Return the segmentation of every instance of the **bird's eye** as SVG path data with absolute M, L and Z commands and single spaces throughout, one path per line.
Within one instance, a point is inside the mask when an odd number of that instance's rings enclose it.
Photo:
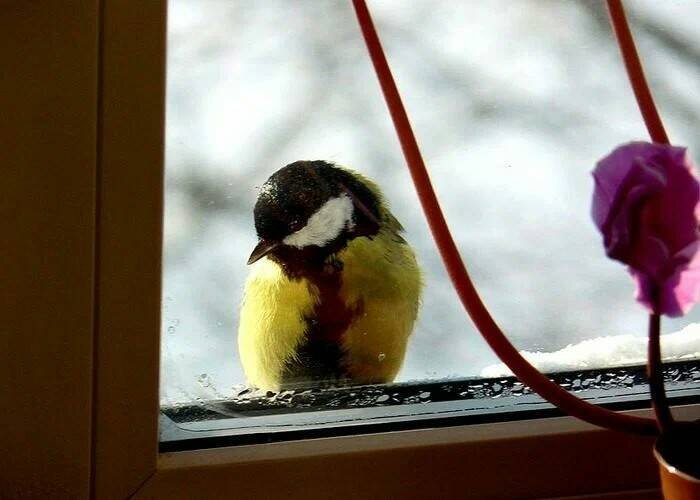
M 304 223 L 302 221 L 298 220 L 293 220 L 289 226 L 291 233 L 297 232 L 299 230 L 304 227 Z

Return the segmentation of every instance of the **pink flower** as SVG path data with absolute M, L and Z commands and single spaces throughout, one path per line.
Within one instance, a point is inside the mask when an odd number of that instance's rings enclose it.
M 685 148 L 642 142 L 632 142 L 619 147 L 598 163 L 593 173 L 595 184 L 592 208 L 592 215 L 595 223 L 603 235 L 606 252 L 609 257 L 626 264 L 637 285 L 637 300 L 650 310 L 673 317 L 685 314 L 700 297 L 700 234 L 698 230 L 698 217 L 700 213 L 700 189 L 691 160 L 687 156 Z

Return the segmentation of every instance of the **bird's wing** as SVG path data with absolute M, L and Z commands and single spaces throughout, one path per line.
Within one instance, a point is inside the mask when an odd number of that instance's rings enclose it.
M 243 302 L 241 310 L 238 336 L 239 352 L 242 364 L 249 383 L 262 389 L 271 390 L 278 390 L 285 365 L 293 357 L 304 336 L 307 325 L 305 318 L 310 316 L 318 299 L 312 292 L 306 280 L 291 280 L 286 277 L 279 266 L 268 258 L 263 258 L 253 266 L 246 282 Z
M 361 311 L 346 333 L 343 345 L 347 351 L 346 364 L 352 379 L 368 383 L 391 382 L 402 365 L 407 343 L 417 316 L 422 288 L 422 277 L 414 254 L 410 246 L 396 239 L 396 233 L 390 228 L 384 228 L 374 239 L 358 238 L 352 241 L 341 255 L 344 265 L 342 295 L 350 307 L 358 307 Z

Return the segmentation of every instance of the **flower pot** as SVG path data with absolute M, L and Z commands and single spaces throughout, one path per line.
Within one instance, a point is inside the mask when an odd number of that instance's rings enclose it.
M 659 465 L 663 495 L 666 500 L 681 500 L 700 499 L 700 426 L 696 423 L 681 425 L 660 437 L 656 442 L 654 453 Z

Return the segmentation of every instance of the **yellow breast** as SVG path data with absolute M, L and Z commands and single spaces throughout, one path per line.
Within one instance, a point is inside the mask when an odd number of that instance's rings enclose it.
M 239 353 L 246 376 L 250 384 L 263 389 L 274 390 L 279 388 L 281 374 L 287 361 L 294 356 L 297 348 L 304 339 L 307 318 L 311 316 L 318 301 L 318 296 L 306 280 L 290 280 L 284 274 L 280 266 L 266 257 L 253 265 L 245 286 L 244 298 L 241 309 L 238 335 Z

